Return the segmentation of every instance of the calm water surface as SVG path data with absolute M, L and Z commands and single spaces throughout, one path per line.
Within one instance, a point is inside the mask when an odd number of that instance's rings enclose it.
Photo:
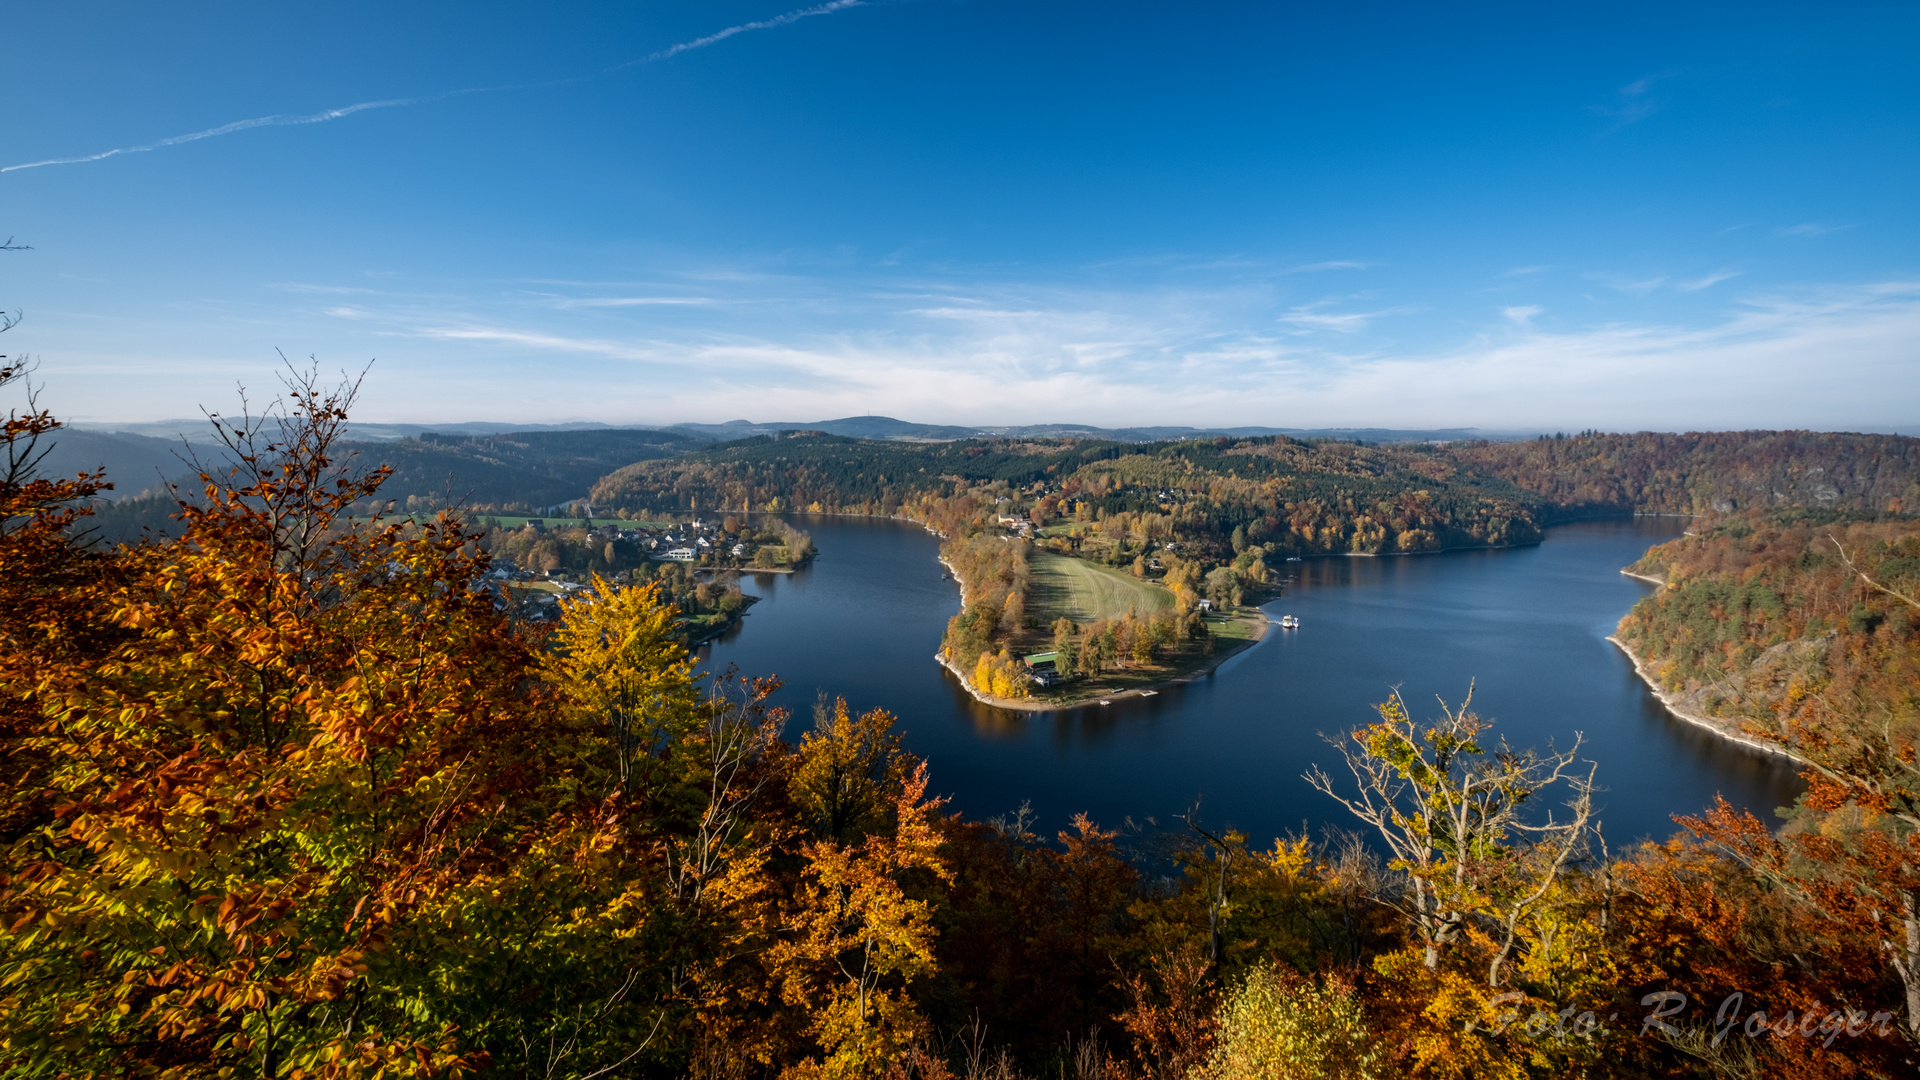
M 1436 694 L 1456 703 L 1475 680 L 1475 705 L 1515 747 L 1566 745 L 1583 732 L 1584 755 L 1598 762 L 1606 833 L 1612 843 L 1677 831 L 1669 815 L 1699 811 L 1718 793 L 1768 819 L 1800 790 L 1791 768 L 1670 717 L 1605 636 L 1649 587 L 1617 572 L 1653 544 L 1679 534 L 1679 519 L 1650 518 L 1557 527 L 1535 548 L 1396 558 L 1327 558 L 1284 565 L 1295 580 L 1265 611 L 1300 616 L 1301 630 L 1278 629 L 1204 679 L 1150 698 L 1058 713 L 1015 714 L 979 705 L 932 659 L 947 620 L 959 610 L 958 588 L 936 560 L 937 538 L 910 524 L 868 518 L 794 518 L 814 536 L 822 555 L 799 574 L 748 576 L 741 587 L 761 597 L 741 626 L 701 651 L 711 666 L 782 677 L 781 703 L 794 710 L 796 736 L 819 692 L 843 696 L 858 710 L 882 706 L 899 715 L 907 746 L 930 760 L 934 787 L 970 818 L 1002 814 L 1030 799 L 1045 835 L 1080 810 L 1109 825 L 1152 817 L 1165 824 L 1200 798 L 1205 819 L 1238 827 L 1256 839 L 1342 821 L 1340 808 L 1309 788 L 1300 775 L 1315 763 L 1336 772 L 1339 755 L 1319 737 L 1370 722 L 1370 707 L 1398 686 L 1417 717 L 1437 713 Z

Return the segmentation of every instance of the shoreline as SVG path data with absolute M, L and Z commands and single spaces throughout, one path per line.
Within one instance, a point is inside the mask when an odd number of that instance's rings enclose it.
M 743 604 L 727 622 L 717 627 L 710 628 L 706 633 L 697 637 L 689 633 L 686 647 L 690 651 L 718 637 L 742 623 L 752 605 L 758 602 L 761 598 L 750 594 L 744 594 Z
M 1627 656 L 1637 675 L 1661 703 L 1669 714 L 1683 721 L 1705 729 L 1723 738 L 1757 752 L 1785 758 L 1802 765 L 1811 764 L 1806 759 L 1778 745 L 1756 739 L 1734 726 L 1734 722 L 1696 715 L 1677 707 L 1674 699 L 1649 672 L 1640 657 L 1616 633 L 1607 635 L 1606 640 L 1616 646 Z M 1625 576 L 1653 584 L 1664 590 L 1667 584 L 1664 579 L 1623 569 L 1619 572 Z
M 962 688 L 979 703 L 993 708 L 1026 713 L 1056 712 L 1093 706 L 1106 702 L 1144 697 L 1169 687 L 1190 683 L 1210 674 L 1227 660 L 1249 649 L 1264 639 L 1269 628 L 1276 624 L 1257 604 L 1251 609 L 1260 619 L 1255 623 L 1253 616 L 1234 616 L 1255 624 L 1252 637 L 1212 656 L 1200 668 L 1181 676 L 1104 695 L 1092 695 L 1063 702 L 1046 702 L 1033 699 L 1010 699 L 984 693 L 975 688 L 964 674 L 937 649 L 932 658 L 950 673 Z M 963 612 L 966 605 L 966 591 L 964 583 L 944 556 L 935 557 L 958 587 Z M 940 535 L 929 526 L 928 532 Z
M 1626 655 L 1638 676 L 1660 702 L 1669 714 L 1683 721 L 1705 729 L 1729 741 L 1754 751 L 1787 759 L 1801 765 L 1811 765 L 1806 759 L 1778 745 L 1756 739 L 1731 726 L 1733 722 L 1700 716 L 1683 710 L 1676 705 L 1674 699 L 1652 676 L 1639 656 L 1617 635 L 1609 634 L 1606 639 Z
M 799 564 L 782 567 L 749 567 L 705 566 L 693 565 L 693 574 L 711 574 L 717 576 L 729 573 L 740 574 L 793 574 L 810 566 L 816 554 Z
M 1261 618 L 1256 623 L 1251 616 L 1234 616 L 1255 624 L 1254 636 L 1217 653 L 1199 668 L 1180 676 L 1107 694 L 1092 695 L 1063 702 L 1050 702 L 1031 699 L 1010 699 L 982 693 L 972 686 L 960 671 L 940 652 L 934 653 L 934 659 L 952 675 L 962 688 L 979 703 L 1003 710 L 1027 713 L 1057 712 L 1149 696 L 1166 688 L 1191 683 L 1211 674 L 1224 662 L 1250 649 L 1264 639 L 1269 628 L 1276 624 L 1259 607 L 1252 609 Z

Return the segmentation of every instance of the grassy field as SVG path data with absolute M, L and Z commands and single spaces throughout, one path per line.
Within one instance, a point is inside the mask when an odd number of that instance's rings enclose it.
M 1032 556 L 1027 615 L 1045 627 L 1063 615 L 1080 624 L 1121 615 L 1131 610 L 1144 615 L 1172 607 L 1173 595 L 1167 590 L 1086 561 L 1038 551 Z
M 1249 618 L 1260 618 L 1256 609 L 1245 609 L 1250 613 L 1249 617 L 1232 617 L 1210 616 L 1206 619 L 1210 632 L 1220 641 L 1235 644 L 1245 643 L 1254 639 L 1255 633 L 1255 623 Z

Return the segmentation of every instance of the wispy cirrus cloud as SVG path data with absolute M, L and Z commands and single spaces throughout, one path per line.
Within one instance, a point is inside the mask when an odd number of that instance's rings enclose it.
M 1722 269 L 1709 273 L 1697 279 L 1676 282 L 1674 288 L 1684 292 L 1698 292 L 1717 284 L 1740 276 L 1740 271 Z
M 499 343 L 527 347 L 547 352 L 580 353 L 623 360 L 657 360 L 663 358 L 662 351 L 627 342 L 573 337 L 562 334 L 480 325 L 460 325 L 456 326 L 422 326 L 401 333 L 407 336 L 443 341 Z
M 701 297 L 638 296 L 634 297 L 601 297 L 556 300 L 552 306 L 564 310 L 591 308 L 614 308 L 668 306 L 691 306 L 698 307 L 711 306 L 719 302 L 713 298 Z
M 890 308 L 865 314 L 864 329 L 801 333 L 729 332 L 627 340 L 494 324 L 439 325 L 400 332 L 457 346 L 503 350 L 503 361 L 520 370 L 544 357 L 593 357 L 624 365 L 591 370 L 597 419 L 630 422 L 883 413 L 944 422 L 1231 423 L 1513 427 L 1532 424 L 1664 429 L 1757 426 L 1863 426 L 1862 403 L 1869 400 L 1891 421 L 1920 412 L 1920 387 L 1900 376 L 1920 360 L 1920 282 L 1894 281 L 1863 287 L 1816 289 L 1747 297 L 1723 318 L 1694 326 L 1620 323 L 1553 331 L 1534 328 L 1534 305 L 1503 310 L 1486 332 L 1449 350 L 1343 350 L 1293 343 L 1247 329 L 1230 298 L 1185 297 L 1097 295 L 1009 287 L 946 306 Z M 740 394 L 748 378 L 759 396 Z M 1497 327 L 1527 327 L 1518 337 Z
M 1647 278 L 1634 277 L 1607 273 L 1594 273 L 1586 276 L 1616 291 L 1633 295 L 1643 296 L 1653 292 L 1665 285 L 1671 280 L 1670 276 L 1664 275 Z
M 1637 79 L 1618 88 L 1611 102 L 1603 105 L 1592 105 L 1588 107 L 1589 111 L 1614 121 L 1608 130 L 1616 130 L 1638 122 L 1659 111 L 1664 105 L 1653 93 L 1654 85 L 1665 76 L 1653 75 Z
M 460 89 L 415 96 L 366 101 L 312 113 L 267 115 L 236 121 L 203 130 L 80 156 L 44 159 L 0 167 L 0 174 L 49 166 L 90 163 L 124 155 L 143 153 L 254 129 L 326 123 L 368 111 L 430 103 L 470 95 L 574 83 L 640 65 L 659 62 L 689 51 L 705 48 L 743 33 L 786 26 L 807 18 L 821 16 L 865 5 L 865 0 L 834 0 L 830 2 L 792 11 L 776 17 L 735 25 L 690 41 L 678 43 L 644 56 L 584 75 L 535 83 L 522 83 Z
M 1486 308 L 1480 321 L 1413 345 L 1377 339 L 1363 324 L 1384 314 L 1359 294 L 1291 307 L 1258 288 L 1087 287 L 965 277 L 877 278 L 869 282 L 743 272 L 732 286 L 709 286 L 715 307 L 565 309 L 509 280 L 490 293 L 442 289 L 344 296 L 309 293 L 315 303 L 270 320 L 281 326 L 310 315 L 307 340 L 323 355 L 379 355 L 362 414 L 370 420 L 661 423 L 748 417 L 794 419 L 877 413 L 949 423 L 1074 422 L 1113 425 L 1144 423 L 1706 429 L 1736 427 L 1889 428 L 1920 413 L 1920 280 L 1731 293 L 1687 322 L 1620 319 L 1581 323 L 1562 311 L 1546 326 L 1541 302 Z M 221 401 L 236 370 L 217 358 L 99 352 L 61 360 L 61 370 L 88 376 L 87 412 L 130 419 L 189 414 L 195 401 Z M 606 296 L 608 282 L 582 282 L 577 298 Z M 704 270 L 654 277 L 713 282 L 719 276 Z M 222 311 L 263 325 L 265 315 Z
M 1418 310 L 1410 307 L 1395 307 L 1366 311 L 1336 311 L 1330 309 L 1340 301 L 1324 300 L 1297 307 L 1280 316 L 1278 321 L 1305 331 L 1331 331 L 1348 334 L 1366 330 L 1373 320 Z
M 1835 224 L 1816 222 L 1808 222 L 1774 229 L 1775 235 L 1783 237 L 1797 237 L 1808 238 L 1820 236 L 1852 228 L 1852 224 Z
M 1291 267 L 1281 272 L 1288 275 L 1336 270 L 1359 270 L 1368 269 L 1378 265 L 1378 263 L 1350 260 L 1332 260 Z

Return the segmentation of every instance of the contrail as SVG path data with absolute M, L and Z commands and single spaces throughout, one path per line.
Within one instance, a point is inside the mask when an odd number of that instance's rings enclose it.
M 45 166 L 91 162 L 119 155 L 143 152 L 260 127 L 300 125 L 326 122 L 362 111 L 415 104 L 483 91 L 475 89 L 446 92 L 427 96 L 366 102 L 306 115 L 281 114 L 238 121 L 214 128 L 164 139 L 144 145 L 114 149 L 83 157 L 45 160 L 0 167 L 0 173 Z
M 833 0 L 828 3 L 793 11 L 771 18 L 732 26 L 694 40 L 677 44 L 640 58 L 607 68 L 596 74 L 542 84 L 524 84 L 456 90 L 421 96 L 365 102 L 305 115 L 280 114 L 238 121 L 202 131 L 167 138 L 143 145 L 119 148 L 81 157 L 43 160 L 0 167 L 0 174 L 46 166 L 86 163 L 126 154 L 139 153 L 261 127 L 305 125 L 326 122 L 368 110 L 421 104 L 463 95 L 579 81 L 642 64 L 655 62 L 714 44 L 741 33 L 784 26 L 808 17 L 828 14 L 865 4 L 867 0 Z
M 863 5 L 866 0 L 832 0 L 832 2 L 794 11 L 768 19 L 736 25 L 688 42 L 676 44 L 647 56 L 606 69 L 610 71 L 666 59 L 685 52 L 705 47 L 741 33 L 784 26 L 808 17 L 830 14 L 842 10 Z

